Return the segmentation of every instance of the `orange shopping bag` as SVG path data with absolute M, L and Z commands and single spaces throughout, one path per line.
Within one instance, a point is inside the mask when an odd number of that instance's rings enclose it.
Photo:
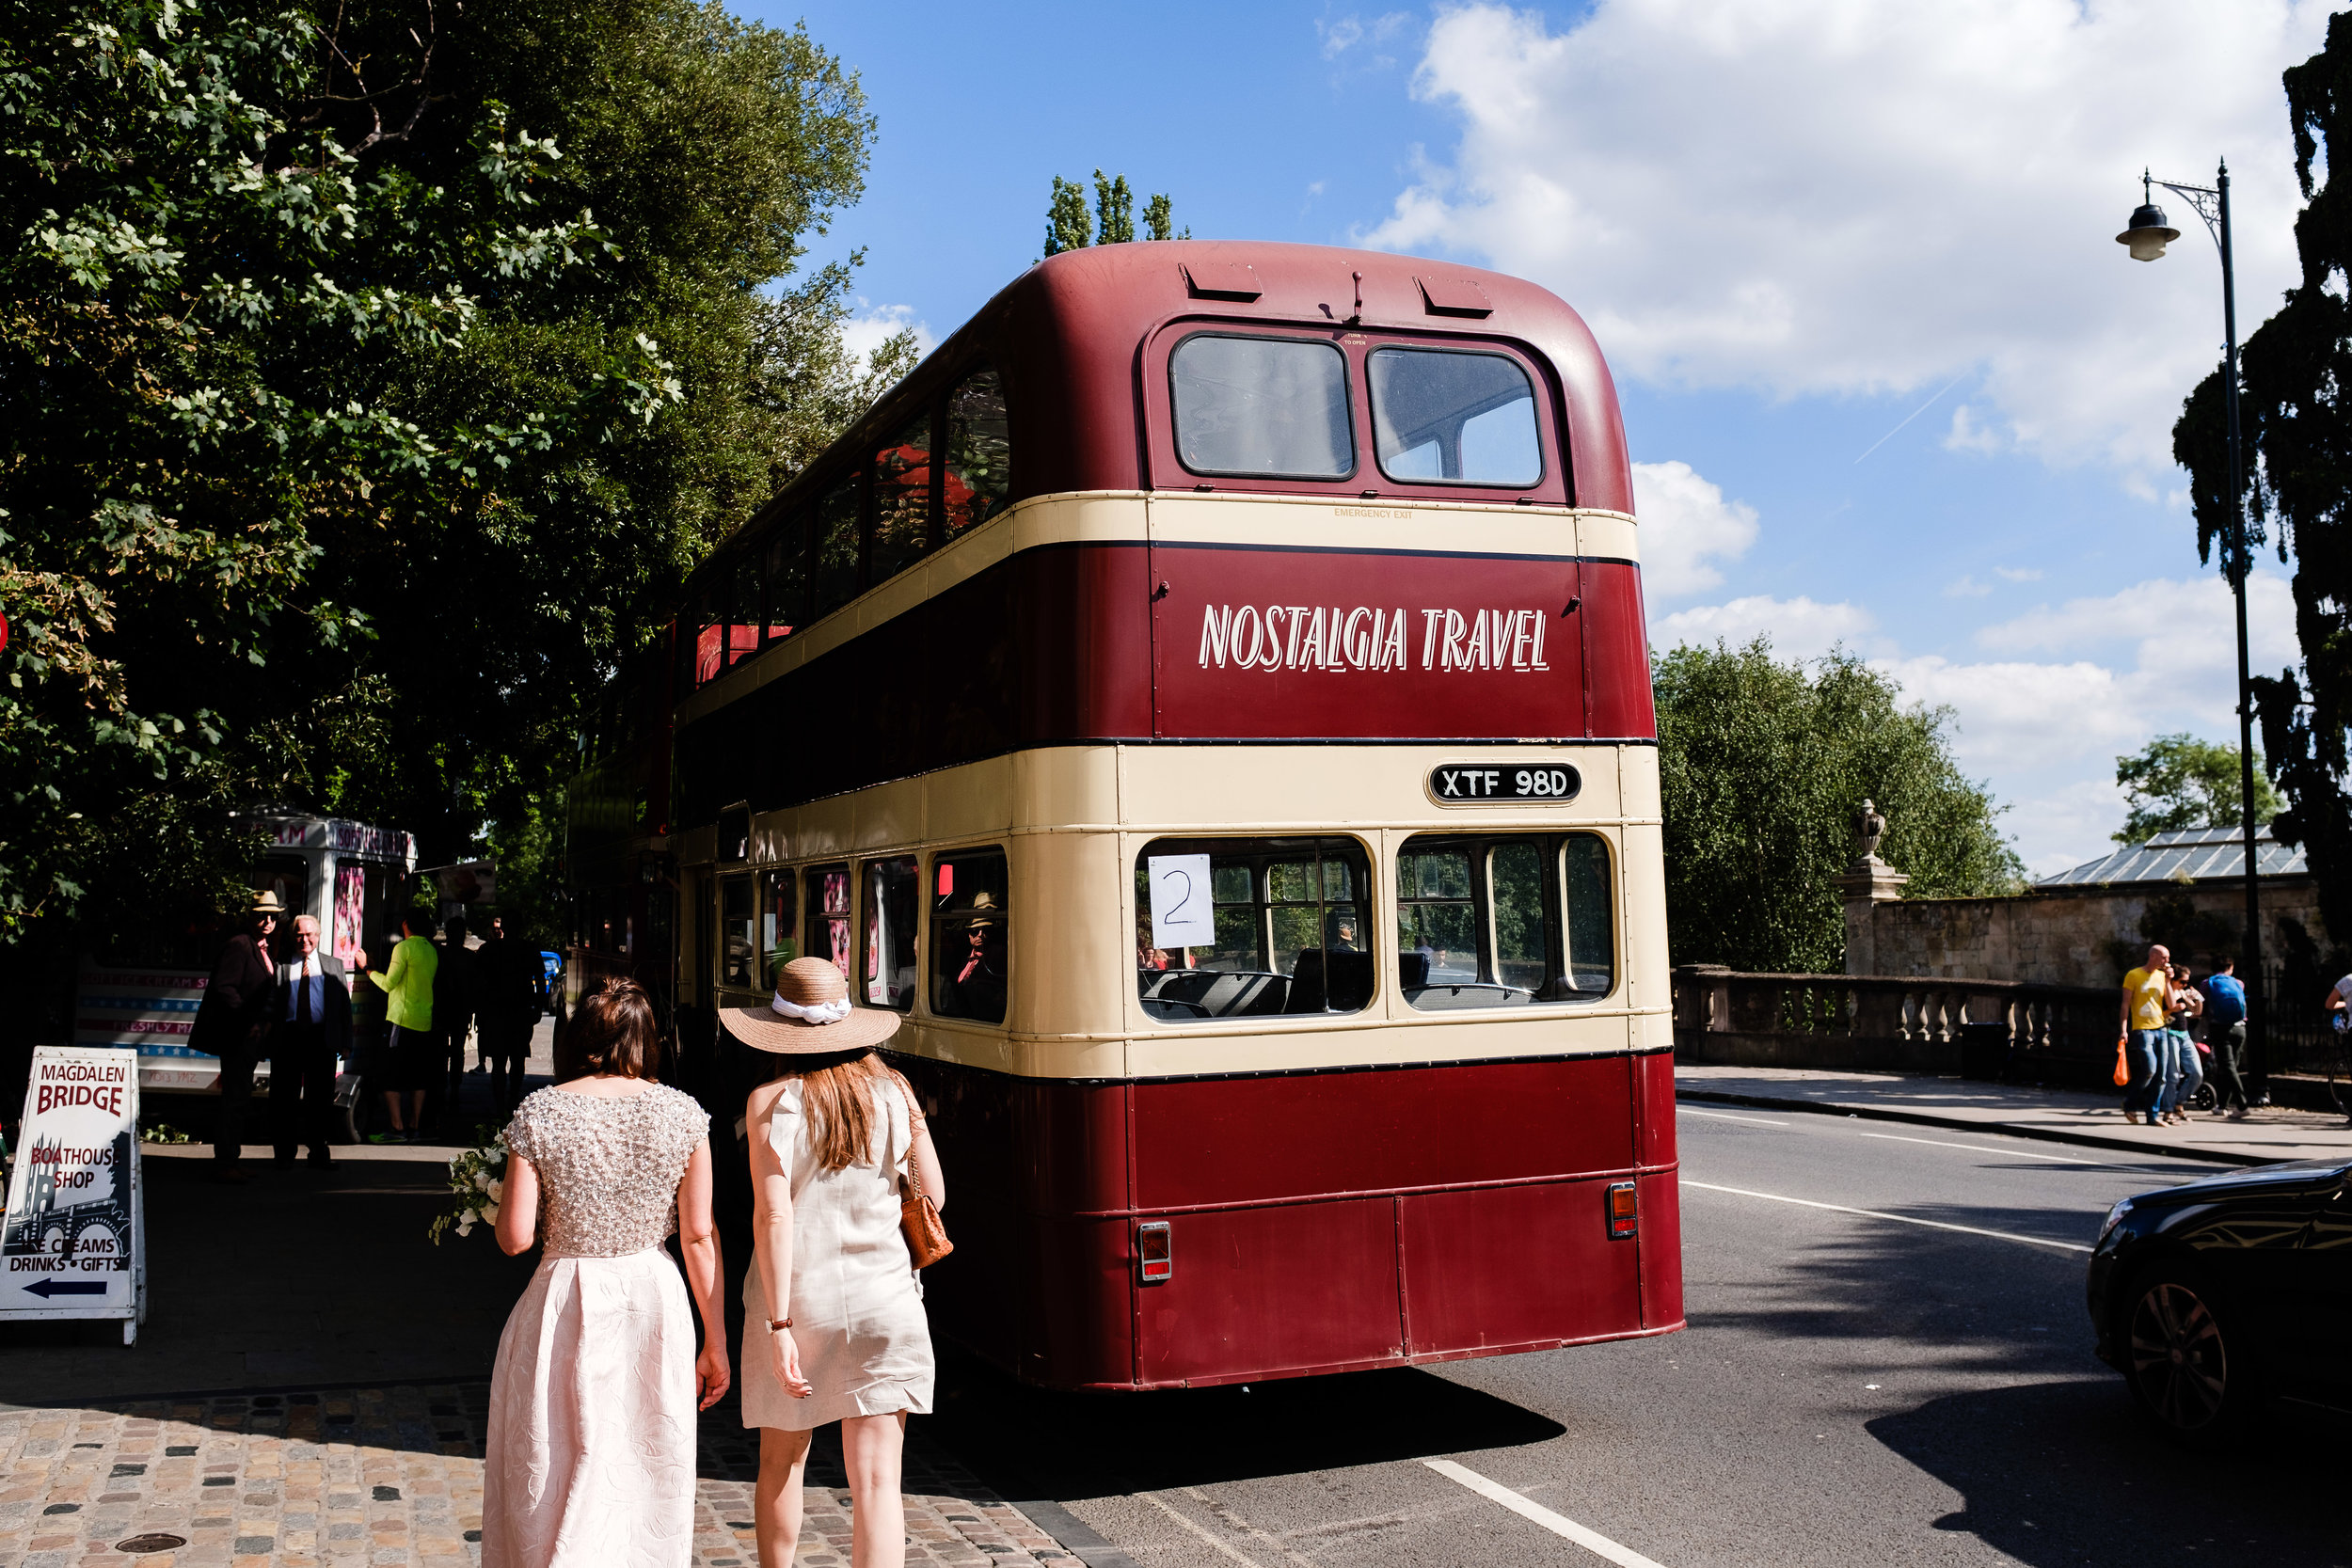
M 2120 1087 L 2128 1086 L 2131 1079 L 2126 1060 L 2127 1038 L 2119 1037 L 2113 1078 L 2114 1085 Z

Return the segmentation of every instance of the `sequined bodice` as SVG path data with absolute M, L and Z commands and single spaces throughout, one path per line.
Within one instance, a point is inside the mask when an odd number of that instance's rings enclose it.
M 675 1193 L 689 1159 L 707 1130 L 708 1117 L 691 1097 L 660 1085 L 627 1098 L 600 1098 L 546 1087 L 524 1099 L 505 1134 L 510 1150 L 531 1160 L 541 1183 L 540 1236 L 546 1257 L 621 1257 L 656 1247 L 675 1230 Z

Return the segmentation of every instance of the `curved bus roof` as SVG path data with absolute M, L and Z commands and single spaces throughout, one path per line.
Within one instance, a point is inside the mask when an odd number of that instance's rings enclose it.
M 1549 369 L 1566 474 L 1548 473 L 1531 498 L 1542 502 L 1632 514 L 1630 467 L 1613 381 L 1591 331 L 1569 305 L 1536 284 L 1496 272 L 1390 253 L 1268 242 L 1146 241 L 1095 246 L 1049 257 L 1013 280 L 862 417 L 828 451 L 747 521 L 738 537 L 808 501 L 851 462 L 977 364 L 993 364 L 1005 377 L 1011 421 L 1011 489 L 1008 499 L 1076 491 L 1195 488 L 1192 474 L 1157 471 L 1145 425 L 1143 347 L 1160 326 L 1188 321 L 1470 337 L 1520 344 Z M 1261 487 L 1290 494 L 1359 493 L 1361 480 L 1288 480 Z M 1421 486 L 1418 495 L 1494 500 L 1492 490 Z

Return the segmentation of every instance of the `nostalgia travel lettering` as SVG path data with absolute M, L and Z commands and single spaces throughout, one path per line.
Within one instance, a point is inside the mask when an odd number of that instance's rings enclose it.
M 1548 615 L 1538 610 L 1419 610 L 1420 627 L 1412 627 L 1410 610 L 1356 607 L 1214 605 L 1205 608 L 1200 648 L 1200 667 L 1341 671 L 1548 671 L 1544 651 Z M 1410 661 L 1417 641 L 1419 663 Z

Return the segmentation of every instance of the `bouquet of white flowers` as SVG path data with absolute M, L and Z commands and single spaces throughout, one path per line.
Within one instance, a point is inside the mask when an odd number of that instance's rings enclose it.
M 434 1218 L 428 1233 L 437 1246 L 452 1228 L 460 1238 L 469 1235 L 476 1223 L 495 1226 L 502 1198 L 508 1151 L 502 1132 L 478 1146 L 462 1151 L 449 1161 L 449 1183 L 453 1196 L 448 1211 Z M 478 1138 L 489 1129 L 477 1129 Z

